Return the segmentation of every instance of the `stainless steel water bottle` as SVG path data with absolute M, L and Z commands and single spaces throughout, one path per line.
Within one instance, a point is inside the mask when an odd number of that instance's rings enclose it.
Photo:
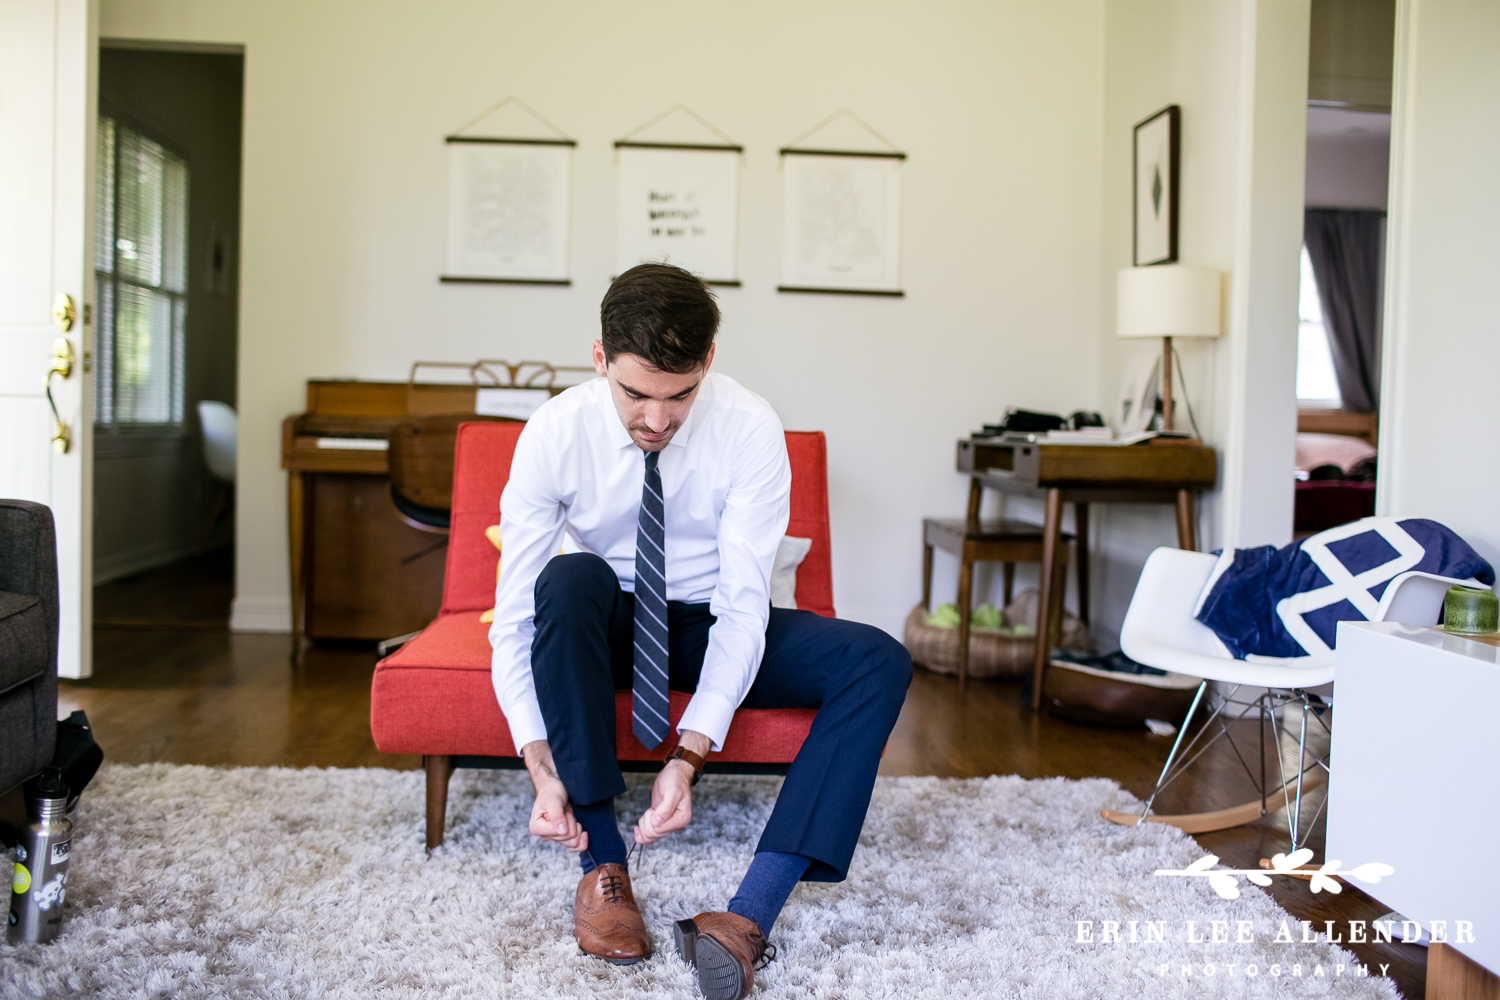
M 64 815 L 69 790 L 58 771 L 50 769 L 24 787 L 30 825 L 22 832 L 21 844 L 16 848 L 8 932 L 10 944 L 32 944 L 50 941 L 57 936 L 61 928 L 71 846 L 72 823 Z

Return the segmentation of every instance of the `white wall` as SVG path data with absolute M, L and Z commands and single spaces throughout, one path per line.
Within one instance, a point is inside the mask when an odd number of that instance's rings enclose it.
M 771 399 L 788 427 L 824 429 L 829 436 L 836 605 L 843 614 L 895 630 L 919 595 L 920 517 L 961 513 L 967 484 L 953 472 L 953 441 L 1012 404 L 1058 410 L 1097 405 L 1104 0 L 1051 3 L 689 3 L 507 3 L 295 2 L 291 0 L 102 0 L 101 35 L 246 45 L 240 349 L 241 432 L 236 623 L 241 627 L 286 627 L 285 478 L 279 467 L 279 420 L 301 408 L 306 378 L 335 376 L 404 379 L 410 361 L 502 357 L 584 362 L 612 262 L 612 141 L 676 102 L 685 102 L 747 147 L 742 178 L 742 289 L 723 289 L 722 369 Z M 512 93 L 576 136 L 572 288 L 439 286 L 445 246 L 445 134 Z M 839 107 L 852 108 L 910 154 L 906 169 L 904 300 L 778 295 L 780 181 L 775 150 Z M 939 563 L 939 599 L 952 593 L 952 566 Z
M 1388 112 L 1363 111 L 1340 108 L 1312 107 L 1308 109 L 1305 197 L 1306 207 L 1327 208 L 1385 210 L 1387 206 L 1390 154 L 1390 116 Z
M 1129 360 L 1161 350 L 1158 342 L 1122 341 L 1114 337 L 1114 277 L 1131 262 L 1131 126 L 1170 103 L 1182 106 L 1180 260 L 1225 271 L 1225 335 L 1217 341 L 1177 341 L 1189 394 L 1203 438 L 1219 450 L 1220 488 L 1206 497 L 1200 514 L 1200 548 L 1289 542 L 1293 493 L 1298 264 L 1301 241 L 1309 10 L 1306 0 L 1241 0 L 1208 4 L 1193 0 L 1112 0 L 1107 4 L 1102 272 L 1099 397 L 1112 403 Z M 1177 544 L 1170 508 L 1107 506 L 1101 510 L 1095 566 L 1100 612 L 1095 631 L 1117 631 L 1144 559 L 1155 546 Z
M 1500 565 L 1500 520 L 1496 514 L 1500 469 L 1494 460 L 1496 428 L 1500 423 L 1500 298 L 1494 294 L 1500 269 L 1500 185 L 1500 133 L 1494 122 L 1500 102 L 1500 7 L 1484 0 L 1411 0 L 1399 6 L 1392 130 L 1392 173 L 1388 231 L 1378 501 L 1382 513 L 1432 517 L 1454 528 L 1490 560 Z

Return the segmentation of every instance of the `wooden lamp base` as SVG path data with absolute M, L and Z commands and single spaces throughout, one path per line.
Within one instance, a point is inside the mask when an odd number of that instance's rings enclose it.
M 1163 353 L 1161 369 L 1161 384 L 1160 393 L 1162 401 L 1162 431 L 1174 431 L 1173 414 L 1173 374 L 1172 339 L 1169 335 L 1163 338 Z

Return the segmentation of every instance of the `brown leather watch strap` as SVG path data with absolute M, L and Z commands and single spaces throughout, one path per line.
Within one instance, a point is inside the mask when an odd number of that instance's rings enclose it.
M 706 762 L 704 758 L 696 753 L 679 745 L 667 758 L 668 762 L 679 759 L 689 764 L 693 771 L 693 776 L 691 780 L 691 785 L 695 786 L 702 775 Z

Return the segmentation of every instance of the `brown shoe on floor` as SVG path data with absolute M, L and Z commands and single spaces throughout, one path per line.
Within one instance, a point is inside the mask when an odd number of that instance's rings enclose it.
M 633 895 L 628 872 L 621 864 L 607 863 L 584 875 L 578 885 L 575 902 L 575 937 L 583 952 L 617 965 L 635 964 L 652 955 L 652 945 Z
M 676 921 L 674 935 L 680 957 L 697 967 L 700 989 L 707 1000 L 743 1000 L 753 988 L 754 972 L 775 958 L 775 948 L 767 943 L 758 926 L 747 918 L 728 912 L 706 912 L 688 920 Z

